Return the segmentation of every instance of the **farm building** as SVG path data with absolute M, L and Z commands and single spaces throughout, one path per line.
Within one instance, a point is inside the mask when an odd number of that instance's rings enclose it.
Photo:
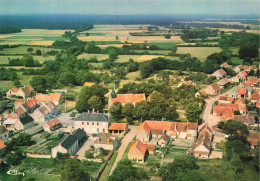
M 54 131 L 60 128 L 61 127 L 62 127 L 61 121 L 57 118 L 56 118 L 52 120 L 44 123 L 44 127 L 43 125 L 44 131 L 45 131 L 49 132 Z
M 23 99 L 24 99 L 28 98 L 32 96 L 34 92 L 34 90 L 30 85 L 26 85 L 26 86 L 19 88 L 17 88 L 15 87 L 6 92 L 6 96 L 9 98 L 11 98 L 13 96 L 19 97 L 23 97 Z
M 111 123 L 111 125 L 109 127 L 109 133 L 112 133 L 112 135 L 120 135 L 125 134 L 128 128 L 128 124 L 126 123 Z
M 110 133 L 98 133 L 97 138 L 94 143 L 94 147 L 97 148 L 103 148 L 107 150 L 112 150 L 114 148 L 115 140 L 117 138 L 113 137 L 112 136 Z
M 128 159 L 134 161 L 138 162 L 143 163 L 145 162 L 149 154 L 149 152 L 146 146 L 139 140 L 137 141 L 132 145 L 131 146 L 128 153 Z

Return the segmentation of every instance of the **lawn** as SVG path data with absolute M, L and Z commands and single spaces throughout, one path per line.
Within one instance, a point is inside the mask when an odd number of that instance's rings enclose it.
M 219 47 L 178 47 L 177 52 L 179 54 L 191 54 L 192 57 L 196 57 L 202 62 L 204 62 L 207 56 L 212 55 L 210 54 L 221 52 L 221 48 Z
M 78 57 L 78 59 L 83 58 L 88 60 L 92 58 L 95 58 L 99 61 L 101 61 L 109 58 L 110 57 L 106 54 L 94 54 L 83 53 L 82 55 L 81 53 Z
M 244 61 L 245 60 L 238 58 L 240 57 L 232 57 L 231 60 L 232 63 L 238 65 L 242 65 Z
M 167 153 L 166 153 L 164 158 L 167 159 L 173 159 L 177 156 L 181 155 L 185 155 L 187 151 L 187 149 L 174 148 L 170 148 Z
M 110 172 L 115 161 L 118 154 L 117 150 L 116 153 L 115 151 L 112 157 L 105 168 L 100 177 L 99 180 L 104 181 L 106 181 L 108 178 Z
M 211 160 L 198 160 L 197 163 L 200 167 L 199 171 L 205 181 L 218 181 L 222 180 L 231 181 L 243 180 L 248 181 L 257 181 L 259 180 L 259 176 L 257 171 L 256 170 L 252 165 L 248 163 L 244 163 L 244 169 L 243 173 L 236 175 L 231 166 L 229 162 L 219 159 L 213 159 Z
M 130 142 L 126 148 L 126 149 L 123 155 L 121 160 L 126 159 L 128 159 L 128 153 L 130 148 L 133 143 L 134 142 Z

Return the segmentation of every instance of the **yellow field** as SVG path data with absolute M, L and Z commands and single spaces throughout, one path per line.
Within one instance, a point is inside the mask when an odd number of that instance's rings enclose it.
M 154 58 L 162 57 L 166 57 L 163 55 L 118 55 L 118 60 L 117 58 L 116 62 L 128 62 L 131 57 L 134 61 L 141 62 L 148 60 L 150 60 Z M 89 59 L 93 57 L 96 57 L 98 61 L 104 60 L 109 58 L 110 57 L 106 54 L 90 54 L 84 53 L 78 56 L 79 60 L 80 58 Z
M 65 31 L 75 31 L 73 30 L 56 30 L 38 29 L 22 29 L 22 32 L 18 33 L 15 33 L 0 35 L 0 39 L 2 40 L 0 43 L 1 44 L 7 44 L 11 45 L 15 44 L 34 45 L 39 45 L 48 46 L 52 44 L 55 40 L 61 38 L 62 34 L 64 34 Z
M 186 54 L 190 53 L 192 57 L 196 57 L 203 62 L 204 60 L 205 62 L 206 57 L 211 54 L 221 52 L 221 48 L 219 47 L 178 47 L 177 52 L 179 54 Z

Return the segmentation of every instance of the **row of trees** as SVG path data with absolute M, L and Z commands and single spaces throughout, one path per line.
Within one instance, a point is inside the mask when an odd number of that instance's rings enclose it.
M 34 56 L 28 55 L 24 55 L 22 59 L 18 58 L 9 60 L 9 61 L 8 65 L 11 66 L 18 66 L 33 67 L 40 67 L 42 66 L 40 62 L 38 60 L 34 60 L 33 57 Z
M 19 27 L 14 26 L 10 26 L 0 25 L 0 34 L 1 34 L 16 33 L 21 32 L 21 28 Z

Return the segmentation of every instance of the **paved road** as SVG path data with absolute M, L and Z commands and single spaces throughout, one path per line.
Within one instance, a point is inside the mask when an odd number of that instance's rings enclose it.
M 131 129 L 131 131 L 126 134 L 121 143 L 121 145 L 119 149 L 118 150 L 118 154 L 116 159 L 112 167 L 109 175 L 111 175 L 116 167 L 118 162 L 122 159 L 124 153 L 128 145 L 133 139 L 136 135 L 137 131 L 137 129 Z
M 94 141 L 96 141 L 90 138 L 88 138 L 88 139 L 76 154 L 76 155 L 84 157 L 86 150 L 89 150 L 91 145 L 94 145 Z
M 213 116 L 213 114 L 211 114 L 211 110 L 214 103 L 216 101 L 219 99 L 220 94 L 219 96 L 218 94 L 218 96 L 206 100 L 206 106 L 203 116 L 203 121 L 208 123 L 209 127 L 211 127 L 211 128 L 216 125 L 217 125 L 218 122 L 221 121 L 219 117 Z M 230 90 L 226 92 L 222 94 L 221 94 L 222 96 L 226 96 Z M 219 134 L 221 135 L 223 134 L 217 133 L 215 134 Z

